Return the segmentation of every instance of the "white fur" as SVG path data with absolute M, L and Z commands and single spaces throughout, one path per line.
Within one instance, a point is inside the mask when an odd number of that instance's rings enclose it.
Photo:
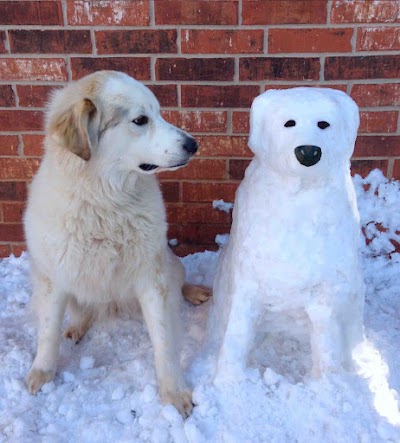
M 362 317 L 364 298 L 363 276 L 360 269 L 358 245 L 359 239 L 359 217 L 350 172 L 350 158 L 353 151 L 359 121 L 357 105 L 345 94 L 335 90 L 307 88 L 295 88 L 290 90 L 269 91 L 254 99 L 251 111 L 251 130 L 249 144 L 255 155 L 236 194 L 230 240 L 220 259 L 214 282 L 214 301 L 209 324 L 209 352 L 218 354 L 217 373 L 219 378 L 229 374 L 239 375 L 246 368 L 248 356 L 260 331 L 281 328 L 294 331 L 296 323 L 303 317 L 308 324 L 311 343 L 314 376 L 351 366 L 352 349 L 363 339 Z M 297 160 L 293 149 L 301 145 L 314 145 L 322 148 L 321 161 L 307 168 Z M 329 128 L 321 129 L 317 125 L 320 120 L 330 122 Z M 295 127 L 284 127 L 288 119 L 296 122 Z
M 163 121 L 157 99 L 146 87 L 124 74 L 110 71 L 101 71 L 70 84 L 64 89 L 55 93 L 48 107 L 44 157 L 39 170 L 32 183 L 25 218 L 26 237 L 32 263 L 33 301 L 39 322 L 37 354 L 27 379 L 28 388 L 34 393 L 55 376 L 62 321 L 66 305 L 70 305 L 72 320 L 66 335 L 78 341 L 99 313 L 123 308 L 135 299 L 139 301 L 152 341 L 161 396 L 164 402 L 172 403 L 186 416 L 191 410 L 191 395 L 185 383 L 179 363 L 179 304 L 184 278 L 183 266 L 167 247 L 167 226 L 163 200 L 154 171 L 144 172 L 138 166 L 143 163 L 160 165 L 158 169 L 174 168 L 187 162 L 191 156 L 182 146 L 188 134 Z M 132 122 L 142 115 L 148 116 L 149 123 L 140 127 Z M 83 139 L 76 144 L 75 135 Z M 186 287 L 189 299 L 193 293 Z

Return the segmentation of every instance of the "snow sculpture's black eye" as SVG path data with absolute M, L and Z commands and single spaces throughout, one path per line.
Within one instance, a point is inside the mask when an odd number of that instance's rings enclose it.
M 296 123 L 294 120 L 290 120 L 286 122 L 284 126 L 287 127 L 293 127 L 297 124 Z
M 148 117 L 143 115 L 133 120 L 133 124 L 134 123 L 139 126 L 142 126 L 147 124 L 149 119 L 148 118 Z
M 319 121 L 318 123 L 318 127 L 321 129 L 325 129 L 331 125 L 328 122 L 324 121 Z

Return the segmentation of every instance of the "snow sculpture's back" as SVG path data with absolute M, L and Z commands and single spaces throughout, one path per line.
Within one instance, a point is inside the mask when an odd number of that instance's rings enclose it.
M 251 110 L 251 127 L 249 145 L 255 155 L 236 194 L 230 241 L 220 259 L 214 283 L 214 305 L 211 310 L 209 325 L 209 352 L 218 355 L 217 376 L 240 376 L 247 365 L 248 356 L 260 331 L 272 328 L 291 329 L 302 316 L 309 326 L 313 371 L 314 375 L 342 368 L 350 368 L 352 349 L 363 339 L 362 316 L 364 299 L 363 280 L 359 262 L 359 217 L 350 171 L 350 160 L 354 147 L 359 122 L 358 107 L 344 92 L 330 89 L 295 88 L 286 90 L 273 90 L 263 93 L 254 100 Z

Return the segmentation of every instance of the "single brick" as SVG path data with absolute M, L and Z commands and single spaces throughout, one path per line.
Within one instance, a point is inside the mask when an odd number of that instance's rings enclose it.
M 181 31 L 181 47 L 182 53 L 189 53 L 196 54 L 200 53 L 219 54 L 263 53 L 264 43 L 264 30 L 235 30 L 187 29 Z
M 0 85 L 0 106 L 3 107 L 14 107 L 16 104 L 15 99 L 15 95 L 11 86 L 12 85 Z
M 264 88 L 265 91 L 273 89 L 289 89 L 295 87 L 303 87 L 324 88 L 329 88 L 338 89 L 344 92 L 348 91 L 347 90 L 347 85 L 345 84 L 317 84 L 310 82 L 311 83 L 303 84 L 300 83 L 296 85 L 290 84 L 291 85 L 285 84 L 266 84 Z
M 182 182 L 182 201 L 187 202 L 211 202 L 218 199 L 222 199 L 227 202 L 234 202 L 235 194 L 238 185 L 237 183 L 223 183 L 201 182 L 194 183 L 188 182 Z
M 44 135 L 32 134 L 23 134 L 22 139 L 23 137 L 23 151 L 25 156 L 28 156 L 41 157 L 43 153 L 43 151 Z
M 387 176 L 388 164 L 388 160 L 363 160 L 351 159 L 351 175 L 356 175 L 357 174 L 363 176 L 361 177 L 366 177 L 372 170 L 377 169 L 381 170 L 385 176 Z
M 8 244 L 4 244 L 0 245 L 0 257 L 3 258 L 9 257 L 11 254 L 11 246 Z
M 400 83 L 385 83 L 383 84 L 356 84 L 352 86 L 351 92 L 351 96 L 360 107 L 394 106 L 400 106 Z
M 4 81 L 67 81 L 67 76 L 66 63 L 64 59 L 34 58 L 24 58 L 4 59 L 0 59 L 0 78 Z
M 280 1 L 272 0 L 244 0 L 242 8 L 243 25 L 299 24 L 325 24 L 327 13 L 326 0 L 278 0 Z
M 393 173 L 392 177 L 397 180 L 400 180 L 400 159 L 396 159 L 394 162 Z
M 61 1 L 50 0 L 50 1 L 41 0 L 39 1 L 0 1 L 0 25 L 63 25 L 63 21 Z
M 180 186 L 179 182 L 175 182 L 163 181 L 160 184 L 163 197 L 166 202 L 178 202 L 180 199 Z
M 128 1 L 124 0 L 107 0 L 97 1 L 87 0 L 77 1 L 67 0 L 67 13 L 68 23 L 71 25 L 108 26 L 147 26 L 150 22 L 150 16 L 149 1 L 141 0 Z
M 249 133 L 250 127 L 250 116 L 249 112 L 235 111 L 232 115 L 232 132 L 235 133 L 245 133 L 245 134 Z
M 230 222 L 230 215 L 224 212 L 215 209 L 208 203 L 199 203 L 195 204 L 193 203 L 189 205 L 185 203 L 167 204 L 167 217 L 168 223 L 172 223 L 181 224 L 185 223 L 220 224 L 225 224 Z
M 184 257 L 188 255 L 200 252 L 209 251 L 214 251 L 218 250 L 218 245 L 216 244 L 212 245 L 194 244 L 187 244 L 179 243 L 177 246 L 173 247 L 174 254 L 180 257 Z
M 18 151 L 19 143 L 18 136 L 14 135 L 0 135 L 0 155 L 3 156 L 11 156 L 18 155 Z
M 343 52 L 349 52 L 352 50 L 351 43 L 351 39 L 353 35 L 353 29 L 349 28 L 333 29 L 326 28 L 322 29 L 270 29 L 268 35 L 268 53 L 306 53 Z
M 157 25 L 167 24 L 168 25 L 238 25 L 238 1 L 220 1 L 198 0 L 170 0 L 168 1 L 154 1 L 155 11 L 155 21 Z
M 327 57 L 325 61 L 325 80 L 332 80 L 343 79 L 347 80 L 368 79 L 381 79 L 398 78 L 400 62 L 400 55 L 383 55 L 381 56 L 347 56 Z
M 331 23 L 395 23 L 400 21 L 400 3 L 396 0 L 381 0 L 377 1 L 371 0 L 348 0 L 344 1 L 340 0 L 336 0 L 332 2 L 331 17 Z
M 177 85 L 173 84 L 159 85 L 146 85 L 154 94 L 160 103 L 161 106 L 170 107 L 174 107 L 178 106 L 178 98 Z
M 233 159 L 229 160 L 229 178 L 233 180 L 243 180 L 245 171 L 250 163 L 250 160 L 242 159 Z
M 86 75 L 99 70 L 113 70 L 122 71 L 130 75 L 138 80 L 150 80 L 150 58 L 144 58 L 116 57 L 104 58 L 78 57 L 73 57 L 71 60 L 72 76 L 74 80 L 76 80 Z
M 184 243 L 197 243 L 210 245 L 215 244 L 215 237 L 219 234 L 229 233 L 230 227 L 228 224 L 224 225 L 186 224 L 188 225 L 182 225 L 180 239 Z
M 156 80 L 193 81 L 228 81 L 233 80 L 234 74 L 234 58 L 192 58 L 188 59 L 180 58 L 159 58 L 156 62 Z
M 27 189 L 26 182 L 2 181 L 0 184 L 0 201 L 22 201 L 26 200 L 27 194 Z
M 90 31 L 72 30 L 11 30 L 9 33 L 11 53 L 46 54 L 91 53 L 92 49 Z
M 201 155 L 205 157 L 209 156 L 230 157 L 252 157 L 253 154 L 247 146 L 248 137 L 244 136 L 224 136 L 200 136 L 196 137 L 199 142 L 201 151 Z
M 4 31 L 0 31 L 0 54 L 4 54 L 8 52 L 7 48 L 6 47 L 6 32 Z
M 358 132 L 361 133 L 392 133 L 396 132 L 399 113 L 398 111 L 380 111 L 376 112 L 368 111 L 361 111 L 360 114 L 360 126 Z
M 0 241 L 6 241 L 15 242 L 24 241 L 24 237 L 23 226 L 22 224 L 8 224 L 0 223 Z
M 225 178 L 226 174 L 226 160 L 219 160 L 199 159 L 195 158 L 189 162 L 188 166 L 181 168 L 176 171 L 167 171 L 160 173 L 160 179 L 181 179 L 204 180 L 202 179 L 211 180 L 220 180 Z
M 99 54 L 129 54 L 162 53 L 177 53 L 177 30 L 140 30 L 118 31 L 100 31 L 96 32 L 96 45 Z
M 249 108 L 254 98 L 260 94 L 260 87 L 256 85 L 242 85 L 222 86 L 200 85 L 181 85 L 181 99 L 183 107 L 212 107 L 219 108 L 224 107 Z
M 226 132 L 227 128 L 227 113 L 224 111 L 164 111 L 162 114 L 165 120 L 182 129 L 189 132 Z
M 32 178 L 37 170 L 40 162 L 36 159 L 18 158 L 0 158 L 0 180 L 24 180 Z
M 12 252 L 16 257 L 20 257 L 23 252 L 27 251 L 27 248 L 26 243 L 22 242 L 17 242 L 19 243 L 13 243 L 12 246 Z
M 14 202 L 12 203 L 2 203 L 3 217 L 3 221 L 6 223 L 12 223 L 16 222 L 18 223 L 22 223 L 22 218 L 25 206 L 25 203 Z
M 34 131 L 41 130 L 43 125 L 43 116 L 42 112 L 36 111 L 14 110 L 0 110 L 0 131 L 12 132 L 17 131 Z
M 369 157 L 378 156 L 385 157 L 396 156 L 400 156 L 400 136 L 359 136 L 356 141 L 355 149 L 354 153 L 354 157 Z
M 241 58 L 239 62 L 239 76 L 241 81 L 278 80 L 319 80 L 320 63 L 319 58 L 304 58 L 256 57 L 250 58 Z
M 17 85 L 17 92 L 19 99 L 19 105 L 22 107 L 44 107 L 48 101 L 52 92 L 62 87 L 43 85 Z
M 381 51 L 400 50 L 400 27 L 374 27 L 362 28 L 364 27 L 358 29 L 357 35 L 356 48 L 357 51 Z

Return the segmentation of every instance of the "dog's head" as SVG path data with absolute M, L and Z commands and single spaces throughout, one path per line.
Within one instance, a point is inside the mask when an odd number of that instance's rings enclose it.
M 301 87 L 284 90 L 270 90 L 257 97 L 253 102 L 251 109 L 249 146 L 262 163 L 269 166 L 279 173 L 286 175 L 294 175 L 304 177 L 310 177 L 330 174 L 342 166 L 347 166 L 353 151 L 359 123 L 358 107 L 350 97 L 341 91 L 325 88 L 313 88 Z
M 47 115 L 47 135 L 59 145 L 85 160 L 108 162 L 128 171 L 132 170 L 147 174 L 157 172 L 164 169 L 174 169 L 186 165 L 197 150 L 197 142 L 190 135 L 168 123 L 161 117 L 159 104 L 155 96 L 148 88 L 124 73 L 113 71 L 100 71 L 69 84 L 63 89 L 55 92 L 48 106 Z

